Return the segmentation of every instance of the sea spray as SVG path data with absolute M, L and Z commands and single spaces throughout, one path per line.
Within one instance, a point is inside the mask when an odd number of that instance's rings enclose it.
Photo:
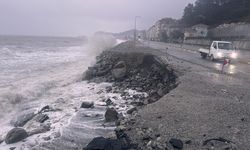
M 0 132 L 0 136 L 4 136 L 7 131 L 11 129 L 10 120 L 25 110 L 38 109 L 49 104 L 53 111 L 48 113 L 50 123 L 52 128 L 51 131 L 40 135 L 34 135 L 30 138 L 29 138 L 27 143 L 42 140 L 42 137 L 51 136 L 57 132 L 63 130 L 67 125 L 75 113 L 75 108 L 77 108 L 79 101 L 98 98 L 94 95 L 98 91 L 92 90 L 96 85 L 80 82 L 79 79 L 83 71 L 95 61 L 95 57 L 104 50 L 116 45 L 116 39 L 112 36 L 96 35 L 89 38 L 87 42 L 74 42 L 75 39 L 67 39 L 69 46 L 65 45 L 65 42 L 59 43 L 58 41 L 56 45 L 49 43 L 54 41 L 49 39 L 30 39 L 27 41 L 23 40 L 22 46 L 8 46 L 17 48 L 12 50 L 18 55 L 18 60 L 16 61 L 5 55 L 4 64 L 8 64 L 8 66 L 1 65 L 2 75 L 0 72 L 0 87 L 2 88 L 0 93 L 1 105 L 1 116 L 0 121 L 2 128 Z M 20 143 L 16 146 L 30 148 L 28 144 L 22 144 Z M 3 142 L 0 148 L 8 148 L 12 145 L 6 145 Z M 33 40 L 33 45 L 27 42 Z M 65 41 L 65 39 L 58 39 L 60 40 Z M 74 44 L 70 44 L 72 40 Z M 41 41 L 48 41 L 46 42 L 39 42 Z M 38 46 L 35 45 L 36 41 Z

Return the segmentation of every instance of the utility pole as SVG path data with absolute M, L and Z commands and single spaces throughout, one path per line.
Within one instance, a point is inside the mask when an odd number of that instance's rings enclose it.
M 135 16 L 134 27 L 134 45 L 136 45 L 137 39 L 137 19 L 141 17 L 139 16 Z

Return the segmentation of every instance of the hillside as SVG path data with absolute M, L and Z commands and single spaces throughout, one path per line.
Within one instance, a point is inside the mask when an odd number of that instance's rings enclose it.
M 236 22 L 250 22 L 250 1 L 248 0 L 197 0 L 194 4 L 190 4 L 184 9 L 184 13 L 182 19 L 181 18 L 182 23 L 186 25 L 187 26 L 191 26 L 197 24 L 201 24 L 199 23 L 206 24 L 211 26 L 215 26 L 220 24 Z

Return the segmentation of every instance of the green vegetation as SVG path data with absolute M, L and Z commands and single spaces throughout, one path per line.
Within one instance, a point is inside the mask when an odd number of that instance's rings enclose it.
M 188 4 L 184 10 L 184 13 L 181 22 L 187 26 L 191 26 L 197 24 L 201 24 L 199 23 L 206 24 L 212 26 L 214 26 L 225 23 L 240 22 L 250 22 L 250 0 L 198 0 L 193 4 Z

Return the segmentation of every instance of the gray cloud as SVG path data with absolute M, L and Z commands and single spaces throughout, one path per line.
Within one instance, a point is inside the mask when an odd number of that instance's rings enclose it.
M 87 35 L 100 30 L 115 32 L 119 32 L 133 28 L 133 23 L 134 17 L 138 15 L 142 17 L 138 21 L 138 28 L 145 29 L 152 25 L 154 22 L 163 17 L 181 18 L 184 8 L 188 3 L 196 1 L 194 0 L 0 0 L 0 18 L 1 22 L 0 27 L 0 34 L 36 35 L 47 35 L 70 36 Z

